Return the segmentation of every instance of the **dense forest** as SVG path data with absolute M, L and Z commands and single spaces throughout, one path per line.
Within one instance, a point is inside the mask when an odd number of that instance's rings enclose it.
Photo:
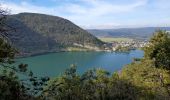
M 17 66 L 13 66 L 15 55 L 18 51 L 13 47 L 11 42 L 8 37 L 10 32 L 15 30 L 5 22 L 7 13 L 1 9 L 0 24 L 0 35 L 1 33 L 0 42 L 0 99 L 3 100 L 64 100 L 95 100 L 93 99 L 100 100 L 168 100 L 170 97 L 170 45 L 169 47 L 170 42 L 170 38 L 169 34 L 165 31 L 156 31 L 150 40 L 150 44 L 147 47 L 143 48 L 145 56 L 141 59 L 135 58 L 131 64 L 125 66 L 121 71 L 117 72 L 110 73 L 102 69 L 89 70 L 84 73 L 80 75 L 78 73 L 75 65 L 71 65 L 71 67 L 64 72 L 61 76 L 51 79 L 47 77 L 35 77 L 32 71 L 28 70 L 29 65 L 25 64 L 20 64 Z M 18 74 L 21 74 L 25 76 L 23 79 L 17 78 Z
M 8 15 L 7 18 L 6 23 L 16 29 L 16 31 L 11 31 L 8 35 L 14 46 L 17 47 L 22 55 L 31 55 L 43 53 L 48 52 L 55 52 L 65 50 L 69 47 L 73 47 L 75 46 L 74 44 L 82 45 L 82 47 L 87 45 L 92 47 L 96 47 L 100 48 L 103 44 L 104 43 L 86 31 L 81 28 L 70 21 L 66 19 L 60 17 L 33 13 L 19 13 L 21 14 L 12 15 Z

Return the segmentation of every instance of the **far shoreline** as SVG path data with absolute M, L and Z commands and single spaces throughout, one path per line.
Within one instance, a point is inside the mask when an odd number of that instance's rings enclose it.
M 64 50 L 60 51 L 46 52 L 39 53 L 27 55 L 19 55 L 15 57 L 15 59 L 19 59 L 24 58 L 32 57 L 44 55 L 54 53 L 68 52 L 109 52 L 114 53 L 112 52 L 117 53 L 129 53 L 131 51 L 140 50 L 142 49 L 131 49 L 133 50 L 125 51 L 107 51 L 103 50 L 97 51 L 93 50 L 83 51 L 72 51 Z

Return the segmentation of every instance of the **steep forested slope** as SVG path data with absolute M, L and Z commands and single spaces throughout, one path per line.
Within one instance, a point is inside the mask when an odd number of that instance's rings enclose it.
M 92 46 L 100 47 L 103 43 L 95 37 L 86 31 L 74 24 L 68 20 L 63 18 L 41 14 L 29 13 L 22 13 L 20 14 L 19 14 L 8 16 L 8 24 L 16 29 L 16 31 L 11 32 L 10 31 L 9 36 L 14 45 L 22 52 L 26 54 L 34 54 L 46 52 L 50 52 L 62 50 L 66 48 L 67 47 L 73 46 L 74 43 L 78 44 Z

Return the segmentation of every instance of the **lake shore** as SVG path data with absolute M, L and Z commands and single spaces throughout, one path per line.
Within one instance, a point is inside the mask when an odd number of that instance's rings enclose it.
M 127 53 L 131 51 L 132 51 L 134 50 L 127 51 L 114 51 L 100 50 L 101 51 L 97 50 L 96 51 L 94 50 L 81 50 L 77 51 L 79 50 L 74 51 L 66 50 L 61 50 L 63 51 L 59 51 L 45 52 L 37 53 L 33 54 L 19 55 L 16 56 L 15 59 L 24 58 L 37 56 L 44 55 L 52 53 L 56 53 L 65 52 L 112 52 L 123 53 L 121 52 L 126 53 Z M 133 49 L 135 50 L 137 49 Z
M 88 48 L 84 49 L 76 49 L 78 48 L 74 49 L 76 48 L 70 49 L 71 48 L 67 49 L 57 50 L 48 51 L 40 52 L 36 53 L 38 52 L 34 53 L 19 53 L 18 56 L 17 54 L 15 58 L 17 59 L 18 58 L 24 58 L 36 56 L 43 55 L 51 53 L 55 53 L 66 52 L 81 52 L 79 51 L 84 52 L 92 52 L 90 51 L 99 52 L 105 52 L 103 51 L 108 52 L 105 50 L 99 49 L 101 50 L 97 49 L 99 50 L 91 49 L 86 49 Z

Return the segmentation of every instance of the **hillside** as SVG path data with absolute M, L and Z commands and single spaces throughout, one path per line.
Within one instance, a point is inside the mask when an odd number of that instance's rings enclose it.
M 160 30 L 158 29 L 170 31 L 170 27 L 144 27 L 142 28 L 128 28 L 112 29 L 106 29 L 100 30 L 96 29 L 92 29 L 86 30 L 89 32 L 94 35 L 98 37 L 126 37 L 136 39 L 148 39 L 152 36 L 155 31 L 156 30 Z
M 17 30 L 9 33 L 9 37 L 12 42 L 16 48 L 18 48 L 21 53 L 25 55 L 31 55 L 48 52 L 54 52 L 64 50 L 68 47 L 73 47 L 75 43 L 78 44 L 85 46 L 86 45 L 93 47 L 100 47 L 103 43 L 95 37 L 86 31 L 82 29 L 68 20 L 66 19 L 55 16 L 46 15 L 42 14 L 28 13 L 19 13 L 21 14 L 12 15 L 8 16 L 8 20 L 7 21 L 9 25 L 14 27 Z

